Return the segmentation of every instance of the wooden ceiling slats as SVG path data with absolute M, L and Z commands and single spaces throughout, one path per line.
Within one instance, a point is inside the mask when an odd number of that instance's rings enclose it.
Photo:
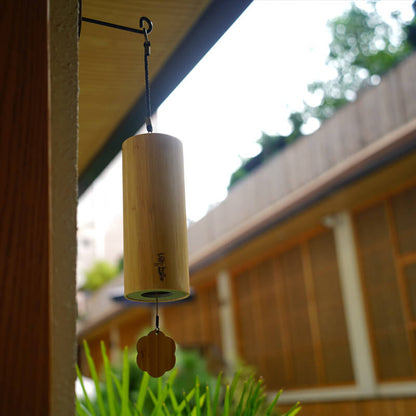
M 143 93 L 144 87 L 143 40 L 140 35 L 83 22 L 81 32 L 79 54 L 79 78 L 80 82 L 79 113 L 79 173 L 82 173 L 133 105 Z M 150 72 L 150 80 L 152 80 L 208 6 L 211 0 L 162 0 L 143 1 L 121 0 L 117 1 L 105 0 L 84 0 L 82 16 L 136 28 L 141 15 L 149 17 L 154 22 L 154 29 L 150 36 L 151 45 Z

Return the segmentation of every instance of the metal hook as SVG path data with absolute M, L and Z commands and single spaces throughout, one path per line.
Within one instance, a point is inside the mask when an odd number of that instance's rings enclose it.
M 139 25 L 140 29 L 133 28 L 120 25 L 98 20 L 85 17 L 82 16 L 82 0 L 78 0 L 78 39 L 80 38 L 81 28 L 82 21 L 86 22 L 108 27 L 117 29 L 129 32 L 144 34 L 148 43 L 148 39 L 147 35 L 151 33 L 153 29 L 153 25 L 152 21 L 148 18 L 144 16 L 140 18 Z M 144 22 L 146 22 L 148 27 L 147 30 L 144 26 Z
M 152 21 L 148 18 L 144 16 L 143 15 L 140 19 L 139 23 L 139 27 L 142 31 L 141 34 L 142 32 L 145 36 L 147 41 L 147 35 L 151 33 L 153 29 L 153 25 Z M 147 30 L 144 26 L 144 22 L 146 22 L 148 26 Z

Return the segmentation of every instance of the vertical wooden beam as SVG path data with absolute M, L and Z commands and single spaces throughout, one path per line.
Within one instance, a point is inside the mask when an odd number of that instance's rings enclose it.
M 76 309 L 75 304 L 76 248 L 77 170 L 77 144 L 78 122 L 77 118 L 78 84 L 78 44 L 77 31 L 78 21 L 78 0 L 49 0 L 50 5 L 49 44 L 50 63 L 51 141 L 51 192 L 52 260 L 52 269 L 50 293 L 51 311 L 51 390 L 51 415 L 69 416 L 74 414 L 74 392 L 76 351 L 75 332 Z
M 230 278 L 229 272 L 224 270 L 219 273 L 217 280 L 217 284 L 218 296 L 220 307 L 219 315 L 220 319 L 221 335 L 223 351 L 223 355 L 228 368 L 231 373 L 236 369 L 237 359 L 236 333 L 234 324 L 235 320 L 234 319 L 232 293 Z
M 309 319 L 313 344 L 314 357 L 316 365 L 318 378 L 318 384 L 323 384 L 326 382 L 325 367 L 322 348 L 322 344 L 316 300 L 311 261 L 310 254 L 306 243 L 304 240 L 301 244 L 303 275 L 305 286 Z
M 286 385 L 292 385 L 295 383 L 294 366 L 293 359 L 294 361 L 293 352 L 292 336 L 291 336 L 289 320 L 287 313 L 288 309 L 286 302 L 285 284 L 278 257 L 276 256 L 273 262 L 273 268 L 275 285 L 274 289 L 276 293 L 277 304 L 276 306 L 278 310 L 277 318 L 281 336 L 284 360 L 284 368 Z
M 355 379 L 358 388 L 361 393 L 371 395 L 375 394 L 377 387 L 376 377 L 363 298 L 361 286 L 358 261 L 351 216 L 348 212 L 339 212 L 327 223 L 332 225 L 334 229 L 335 246 L 337 255 L 341 285 L 341 289 L 345 311 L 345 316 L 350 344 L 351 356 Z
M 32 2 L 20 0 L 3 0 L 1 8 L 0 38 L 3 46 L 0 51 L 0 250 L 0 414 L 5 415 L 50 415 L 50 300 L 49 296 L 51 267 L 50 244 L 50 162 L 48 51 L 48 0 Z

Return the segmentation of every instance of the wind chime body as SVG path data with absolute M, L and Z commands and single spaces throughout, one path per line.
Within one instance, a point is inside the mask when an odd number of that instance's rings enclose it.
M 156 303 L 156 328 L 146 336 L 139 339 L 137 346 L 137 365 L 154 377 L 158 377 L 175 366 L 175 343 L 159 329 L 158 303 L 175 301 L 189 296 L 189 277 L 187 236 L 182 143 L 172 136 L 152 132 L 147 58 L 150 54 L 150 43 L 147 36 L 153 28 L 149 19 L 142 17 L 139 22 L 145 36 L 145 71 L 147 106 L 146 124 L 148 133 L 134 136 L 126 140 L 122 145 L 123 167 L 124 254 L 124 294 L 127 299 L 135 301 Z M 143 20 L 148 23 L 149 29 L 143 28 Z

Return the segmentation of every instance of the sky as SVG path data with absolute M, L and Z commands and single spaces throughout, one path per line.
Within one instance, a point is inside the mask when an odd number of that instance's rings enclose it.
M 233 25 L 159 108 L 154 123 L 155 131 L 172 135 L 181 140 L 184 148 L 185 179 L 187 216 L 190 221 L 197 221 L 227 196 L 227 188 L 231 174 L 240 166 L 241 159 L 253 156 L 261 150 L 257 142 L 263 131 L 269 134 L 289 134 L 291 129 L 286 119 L 292 111 L 302 109 L 303 100 L 312 100 L 306 86 L 313 81 L 329 78 L 332 71 L 325 65 L 330 37 L 326 24 L 328 20 L 341 14 L 349 5 L 350 1 L 334 0 L 255 0 Z M 80 200 L 78 214 L 78 224 L 85 223 L 90 218 L 104 227 L 122 214 L 122 187 L 121 156 L 118 155 Z M 381 0 L 378 10 L 387 17 L 392 10 L 400 9 L 405 20 L 412 18 L 411 0 Z M 310 133 L 318 126 L 310 125 Z

